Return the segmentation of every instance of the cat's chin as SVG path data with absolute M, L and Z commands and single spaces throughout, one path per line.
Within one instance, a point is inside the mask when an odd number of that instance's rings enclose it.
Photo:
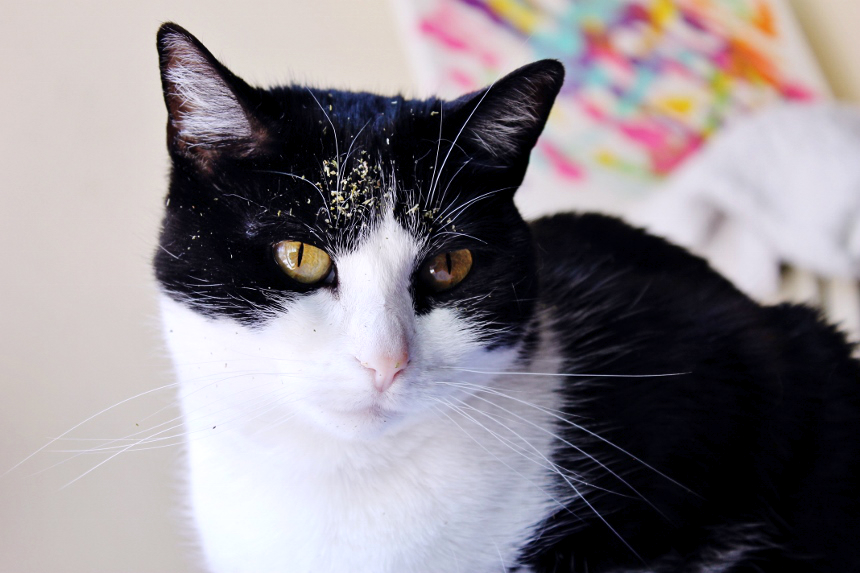
M 350 410 L 329 410 L 323 413 L 319 413 L 314 416 L 316 423 L 321 425 L 325 431 L 340 439 L 353 440 L 372 440 L 396 431 L 406 425 L 413 416 L 406 412 L 389 409 L 378 405 L 372 405 L 367 407 Z

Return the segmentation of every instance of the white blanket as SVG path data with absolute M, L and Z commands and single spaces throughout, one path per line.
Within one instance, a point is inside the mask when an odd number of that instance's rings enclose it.
M 829 277 L 860 277 L 860 110 L 830 103 L 826 104 L 783 104 L 738 121 L 713 138 L 709 144 L 680 168 L 641 208 L 630 214 L 633 221 L 702 255 L 740 288 L 757 299 L 768 299 L 778 291 L 781 265 L 786 264 Z

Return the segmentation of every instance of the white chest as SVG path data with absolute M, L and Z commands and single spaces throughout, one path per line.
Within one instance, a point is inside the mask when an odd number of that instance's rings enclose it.
M 456 412 L 426 420 L 428 427 L 391 436 L 402 443 L 355 444 L 339 468 L 331 458 L 340 454 L 311 438 L 285 439 L 283 445 L 246 441 L 245 437 L 233 433 L 189 443 L 190 491 L 193 513 L 207 559 L 213 571 L 372 572 L 504 571 L 503 564 L 512 565 L 517 550 L 551 507 L 549 474 L 535 458 L 549 455 L 549 436 L 506 420 L 507 431 L 485 419 L 483 428 Z M 535 447 L 530 455 L 513 451 L 514 431 Z M 301 429 L 285 426 L 279 436 Z M 480 420 L 481 415 L 473 411 L 470 416 Z

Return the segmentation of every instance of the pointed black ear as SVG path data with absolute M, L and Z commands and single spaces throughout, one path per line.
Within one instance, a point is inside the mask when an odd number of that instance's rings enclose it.
M 556 97 L 563 83 L 564 71 L 562 64 L 555 60 L 542 60 L 519 68 L 481 91 L 462 97 L 456 102 L 462 106 L 457 113 L 461 119 L 463 128 L 460 138 L 471 143 L 470 150 L 485 154 L 490 163 L 509 162 L 528 157 L 544 127 Z
M 227 153 L 247 157 L 264 143 L 265 131 L 248 110 L 247 97 L 254 91 L 248 85 L 229 71 L 191 34 L 176 24 L 166 23 L 159 30 L 157 38 L 163 90 L 168 112 L 168 143 L 173 152 L 195 160 L 200 168 L 210 167 L 219 154 Z

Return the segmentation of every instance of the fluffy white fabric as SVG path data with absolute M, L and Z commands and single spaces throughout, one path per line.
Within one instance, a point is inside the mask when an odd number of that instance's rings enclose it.
M 834 104 L 783 104 L 731 125 L 712 140 L 702 152 L 688 161 L 658 192 L 630 217 L 633 221 L 705 257 L 740 288 L 756 298 L 771 298 L 779 289 L 780 265 L 784 263 L 828 277 L 860 277 L 860 110 Z

